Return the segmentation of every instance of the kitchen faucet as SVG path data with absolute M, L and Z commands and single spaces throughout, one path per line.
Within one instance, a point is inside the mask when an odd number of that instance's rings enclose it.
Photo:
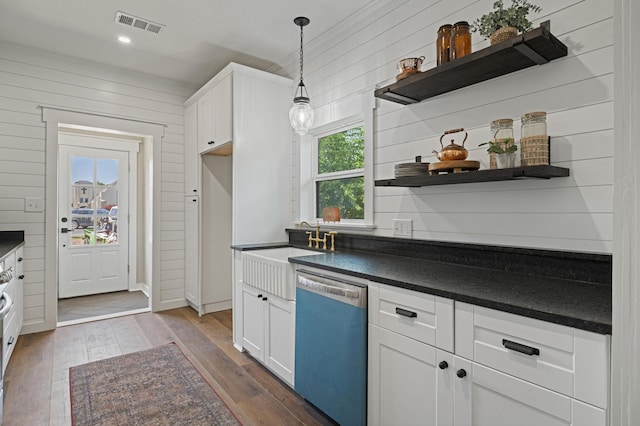
M 315 228 L 315 238 L 312 231 L 306 231 L 305 233 L 309 236 L 308 241 L 308 247 L 312 248 L 312 244 L 315 240 L 315 248 L 318 249 L 320 248 L 320 243 L 322 243 L 322 249 L 327 250 L 327 236 L 331 236 L 331 246 L 330 250 L 335 251 L 334 239 L 337 231 L 324 232 L 322 240 L 319 236 L 320 226 L 318 221 L 315 226 L 305 221 L 303 221 L 298 224 L 297 228 L 301 230 L 303 225 L 306 225 L 311 228 Z

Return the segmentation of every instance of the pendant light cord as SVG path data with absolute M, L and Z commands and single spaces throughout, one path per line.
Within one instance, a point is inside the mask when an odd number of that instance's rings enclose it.
M 300 85 L 304 86 L 303 79 L 303 25 L 300 25 Z

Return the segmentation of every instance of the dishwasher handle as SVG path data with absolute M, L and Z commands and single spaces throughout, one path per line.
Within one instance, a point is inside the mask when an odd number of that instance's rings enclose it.
M 366 288 L 356 286 L 343 282 L 322 277 L 315 277 L 298 273 L 296 277 L 297 286 L 311 291 L 315 293 L 336 299 L 356 306 L 365 307 L 367 299 L 367 293 Z

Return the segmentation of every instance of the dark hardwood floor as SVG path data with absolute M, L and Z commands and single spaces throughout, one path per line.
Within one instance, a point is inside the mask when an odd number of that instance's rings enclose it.
M 231 310 L 198 317 L 192 308 L 181 308 L 159 313 L 145 313 L 59 328 L 55 331 L 24 335 L 20 337 L 7 369 L 4 381 L 5 391 L 3 425 L 71 425 L 68 372 L 70 366 L 141 350 L 174 341 L 226 403 L 243 424 L 282 425 L 310 425 L 333 424 L 330 420 L 297 395 L 294 391 L 245 353 L 240 353 L 233 347 L 231 333 Z

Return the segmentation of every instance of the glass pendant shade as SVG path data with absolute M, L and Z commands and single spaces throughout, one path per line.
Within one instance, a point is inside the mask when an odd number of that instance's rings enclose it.
M 305 17 L 298 17 L 294 19 L 294 23 L 300 27 L 300 81 L 296 91 L 296 96 L 294 97 L 293 104 L 289 112 L 290 124 L 297 134 L 302 135 L 306 134 L 313 125 L 314 117 L 314 112 L 310 104 L 310 100 L 303 81 L 303 27 L 309 24 L 309 19 Z
M 302 135 L 306 134 L 313 124 L 314 118 L 314 112 L 310 104 L 308 97 L 296 97 L 292 106 L 289 112 L 290 123 L 297 134 Z

